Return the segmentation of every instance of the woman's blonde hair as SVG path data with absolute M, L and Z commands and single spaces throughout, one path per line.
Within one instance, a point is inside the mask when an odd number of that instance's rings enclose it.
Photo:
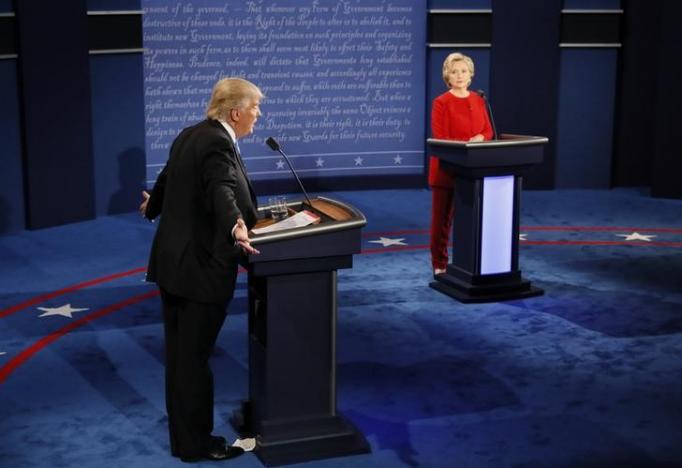
M 458 52 L 454 52 L 447 56 L 443 63 L 442 74 L 443 79 L 447 87 L 450 88 L 451 86 L 448 80 L 448 74 L 454 63 L 462 61 L 466 64 L 470 72 L 471 78 L 473 78 L 475 69 L 473 60 L 469 57 L 465 55 Z M 471 84 L 471 81 L 468 83 Z
M 262 99 L 264 96 L 260 89 L 254 84 L 242 78 L 230 77 L 221 79 L 215 84 L 206 112 L 208 118 L 216 120 L 227 120 L 229 114 L 232 109 L 243 109 L 254 100 Z

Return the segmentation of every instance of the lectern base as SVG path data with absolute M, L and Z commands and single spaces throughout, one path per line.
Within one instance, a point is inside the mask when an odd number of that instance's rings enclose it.
M 446 273 L 436 277 L 436 281 L 431 282 L 429 286 L 463 303 L 479 303 L 496 302 L 520 299 L 537 296 L 544 294 L 542 289 L 532 286 L 530 281 L 522 278 L 518 281 L 480 284 L 473 284 L 455 277 Z
M 367 453 L 371 451 L 368 443 L 362 434 L 357 430 L 353 424 L 340 415 L 317 418 L 312 420 L 291 420 L 268 424 L 263 428 L 263 434 L 256 435 L 257 445 L 254 453 L 265 466 L 276 466 L 303 462 L 320 459 Z M 236 411 L 230 421 L 238 431 L 244 431 L 241 435 L 252 435 L 253 431 L 244 420 L 242 411 Z

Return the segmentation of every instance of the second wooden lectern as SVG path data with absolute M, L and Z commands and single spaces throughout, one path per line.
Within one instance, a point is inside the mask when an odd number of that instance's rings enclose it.
M 363 435 L 337 411 L 336 392 L 336 347 L 337 269 L 352 268 L 352 256 L 361 250 L 361 228 L 367 223 L 364 215 L 355 208 L 334 200 L 320 197 L 312 201 L 312 208 L 301 202 L 288 204 L 290 214 L 305 208 L 321 217 L 319 224 L 251 236 L 253 245 L 262 253 L 248 256 L 249 319 L 249 398 L 233 416 L 232 423 L 240 433 L 257 437 L 256 455 L 266 465 L 281 465 L 322 458 L 369 452 L 369 446 Z M 271 223 L 264 212 L 258 227 Z
M 459 141 L 428 139 L 427 143 L 430 153 L 439 158 L 441 165 L 455 174 L 454 204 L 454 216 L 452 232 L 452 259 L 445 273 L 437 276 L 431 287 L 463 302 L 490 302 L 523 298 L 540 295 L 544 292 L 522 277 L 518 257 L 519 233 L 519 215 L 522 173 L 543 160 L 544 145 L 549 139 L 542 137 L 502 134 L 499 140 L 472 143 Z

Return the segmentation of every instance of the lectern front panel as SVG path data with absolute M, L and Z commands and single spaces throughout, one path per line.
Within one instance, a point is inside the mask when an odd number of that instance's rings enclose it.
M 469 275 L 479 274 L 480 226 L 479 222 L 464 223 L 458 221 L 462 219 L 478 219 L 481 210 L 480 201 L 483 198 L 479 195 L 482 189 L 480 181 L 465 178 L 457 180 L 455 185 L 454 214 L 452 245 L 452 263 Z
M 481 238 L 481 258 L 480 273 L 484 275 L 510 272 L 512 268 L 512 243 L 514 215 L 514 176 L 487 177 L 483 178 L 483 192 Z

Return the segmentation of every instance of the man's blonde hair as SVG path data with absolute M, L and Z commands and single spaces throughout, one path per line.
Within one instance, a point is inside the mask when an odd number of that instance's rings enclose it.
M 228 120 L 229 113 L 233 109 L 243 109 L 255 100 L 262 99 L 264 96 L 261 90 L 254 84 L 244 79 L 235 77 L 231 77 L 220 79 L 215 85 L 206 112 L 208 118 L 216 120 Z

